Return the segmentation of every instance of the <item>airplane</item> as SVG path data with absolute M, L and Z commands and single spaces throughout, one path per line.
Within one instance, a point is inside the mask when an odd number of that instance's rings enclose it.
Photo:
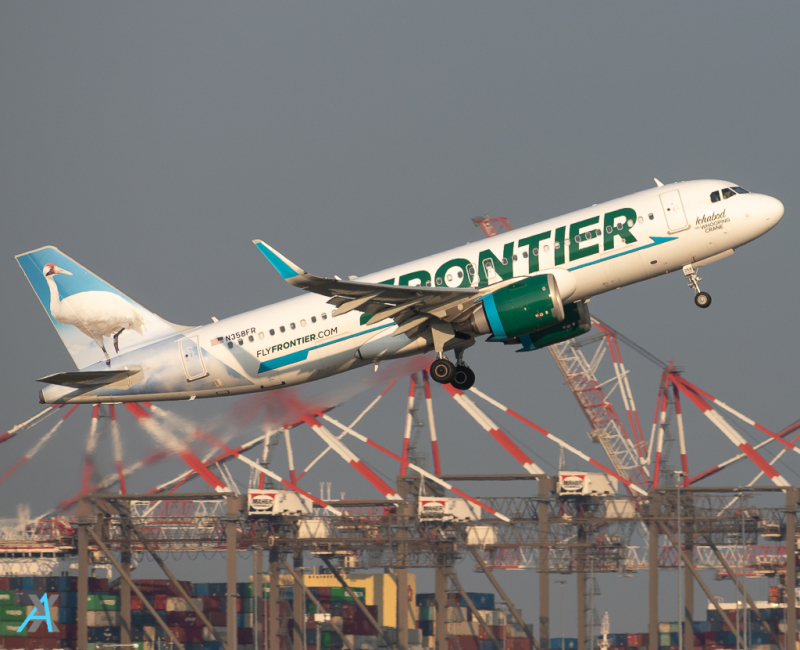
M 712 303 L 709 293 L 700 290 L 698 268 L 730 256 L 736 249 L 770 231 L 785 214 L 781 201 L 720 180 L 698 180 L 665 185 L 656 179 L 655 187 L 358 278 L 320 277 L 307 272 L 265 242 L 254 239 L 255 246 L 284 280 L 307 294 L 196 327 L 179 326 L 163 320 L 51 245 L 16 256 L 18 261 L 79 370 L 56 373 L 37 380 L 46 384 L 39 394 L 41 404 L 61 404 L 189 400 L 267 391 L 305 383 L 390 359 L 435 352 L 429 375 L 436 381 L 467 391 L 475 382 L 475 374 L 463 357 L 479 337 L 517 347 L 518 352 L 537 350 L 580 335 L 592 328 L 587 304 L 593 296 L 681 269 L 695 295 L 695 304 L 704 309 Z

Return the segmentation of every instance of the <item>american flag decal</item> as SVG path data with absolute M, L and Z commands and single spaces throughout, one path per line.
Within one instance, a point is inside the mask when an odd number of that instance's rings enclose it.
M 211 346 L 212 346 L 223 343 L 224 339 L 223 337 L 218 337 L 210 340 L 212 341 L 210 342 Z

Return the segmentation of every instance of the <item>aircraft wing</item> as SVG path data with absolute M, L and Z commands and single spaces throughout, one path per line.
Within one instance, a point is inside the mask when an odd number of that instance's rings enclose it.
M 392 335 L 404 333 L 411 337 L 431 320 L 450 322 L 460 322 L 466 320 L 478 306 L 482 296 L 495 290 L 506 283 L 500 283 L 482 289 L 470 288 L 446 288 L 367 283 L 315 276 L 306 272 L 261 240 L 252 240 L 259 250 L 288 283 L 301 289 L 329 297 L 328 303 L 336 306 L 333 316 L 340 316 L 355 309 L 371 316 L 364 324 L 374 324 L 389 318 L 393 319 L 400 327 Z

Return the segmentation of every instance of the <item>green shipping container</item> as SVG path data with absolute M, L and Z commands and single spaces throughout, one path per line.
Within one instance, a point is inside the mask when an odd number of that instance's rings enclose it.
M 324 647 L 330 647 L 332 639 L 332 633 L 329 631 L 322 631 L 320 636 L 322 641 L 321 646 Z
M 244 585 L 243 589 L 243 593 L 239 594 L 242 598 L 253 598 L 253 583 L 251 582 Z
M 21 624 L 21 621 L 0 621 L 0 637 L 28 637 L 27 628 L 22 630 L 21 632 L 17 632 L 17 630 Z
M 249 597 L 242 598 L 243 610 L 244 613 L 253 613 L 253 599 Z
M 344 587 L 331 587 L 331 602 L 354 602 Z M 362 603 L 365 599 L 365 588 L 352 588 L 353 591 Z
M 12 590 L 0 590 L 0 605 L 11 605 L 15 604 L 15 592 Z
M 312 615 L 316 614 L 317 610 L 316 606 L 312 601 L 308 600 L 306 602 L 306 610 L 307 614 Z
M 671 643 L 670 644 L 671 637 L 670 633 L 661 633 L 659 636 L 659 645 L 668 647 Z
M 87 609 L 90 611 L 120 611 L 120 600 L 118 596 L 107 594 L 99 594 L 89 594 Z
M 0 605 L 0 621 L 23 621 L 26 617 L 26 609 L 24 606 L 14 605 Z

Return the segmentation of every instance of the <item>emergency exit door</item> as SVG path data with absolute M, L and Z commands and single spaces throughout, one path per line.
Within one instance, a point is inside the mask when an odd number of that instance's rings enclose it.
M 675 189 L 668 192 L 661 194 L 660 197 L 666 220 L 669 233 L 687 229 L 689 225 L 682 203 L 679 190 Z

